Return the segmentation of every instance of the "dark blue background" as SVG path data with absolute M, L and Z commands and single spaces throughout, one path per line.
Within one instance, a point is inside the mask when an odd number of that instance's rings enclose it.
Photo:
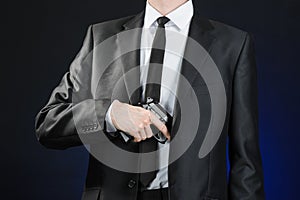
M 37 141 L 34 134 L 34 117 L 39 110 L 46 102 L 52 90 L 59 82 L 81 45 L 88 25 L 93 23 L 137 13 L 144 8 L 145 1 L 137 0 L 120 0 L 116 1 L 84 0 L 45 1 L 31 0 L 23 1 L 19 0 L 7 2 L 1 15 L 1 33 L 2 61 L 0 70 L 1 94 L 1 179 L 0 183 L 1 199 L 60 200 L 75 200 L 80 198 L 84 182 L 88 159 L 86 151 L 82 146 L 64 151 L 48 150 L 41 146 Z M 215 19 L 251 32 L 254 36 L 256 46 L 259 80 L 260 134 L 260 143 L 263 161 L 265 180 L 265 188 L 267 199 L 274 200 L 297 199 L 298 193 L 300 161 L 299 157 L 300 151 L 300 133 L 299 129 L 300 97 L 299 89 L 300 83 L 299 41 L 300 29 L 299 0 L 250 0 L 246 1 L 230 0 L 201 0 L 194 2 L 195 7 L 205 16 Z

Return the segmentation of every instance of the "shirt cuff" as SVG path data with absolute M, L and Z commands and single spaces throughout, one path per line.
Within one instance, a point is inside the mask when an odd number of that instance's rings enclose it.
M 110 113 L 111 113 L 112 106 L 111 104 L 107 112 L 105 117 L 106 125 L 106 132 L 110 133 L 114 133 L 118 131 L 117 130 L 115 126 L 113 125 Z M 130 139 L 125 133 L 121 132 L 120 133 L 125 142 L 128 142 Z
M 113 124 L 112 121 L 110 113 L 111 113 L 112 106 L 111 104 L 107 112 L 105 117 L 106 125 L 106 131 L 109 133 L 114 132 L 118 131 L 117 130 Z

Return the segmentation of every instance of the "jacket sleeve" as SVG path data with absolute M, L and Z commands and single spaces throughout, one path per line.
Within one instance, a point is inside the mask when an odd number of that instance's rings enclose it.
M 83 144 L 84 143 L 92 143 L 97 141 L 105 129 L 104 120 L 106 112 L 110 104 L 110 99 L 93 99 L 92 93 L 90 88 L 93 54 L 93 37 L 92 24 L 88 29 L 83 45 L 73 62 L 71 63 L 69 71 L 64 75 L 59 85 L 54 89 L 46 106 L 37 114 L 35 122 L 36 135 L 40 143 L 49 148 L 62 149 Z
M 234 75 L 231 111 L 229 133 L 229 157 L 230 163 L 229 186 L 229 190 L 228 194 L 230 200 L 259 200 L 264 199 L 263 177 L 261 157 L 259 147 L 258 122 L 257 78 L 256 63 L 255 58 L 253 41 L 247 33 L 237 62 Z

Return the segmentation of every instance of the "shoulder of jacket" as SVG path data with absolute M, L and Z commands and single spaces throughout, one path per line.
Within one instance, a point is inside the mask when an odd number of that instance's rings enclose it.
M 134 17 L 136 15 L 131 15 L 133 16 L 128 16 L 116 19 L 108 20 L 103 22 L 91 24 L 90 26 L 94 41 L 96 44 L 101 42 L 107 38 L 117 34 L 124 29 L 123 25 L 128 21 Z
M 214 36 L 217 37 L 218 40 L 222 42 L 223 45 L 230 46 L 235 48 L 240 49 L 241 47 L 244 43 L 246 39 L 250 34 L 246 31 L 236 27 L 226 24 L 222 22 L 209 19 L 209 21 L 214 28 L 213 31 Z
M 226 24 L 222 22 L 210 19 L 209 20 L 211 24 L 212 24 L 216 31 L 222 33 L 222 34 L 226 34 L 230 35 L 235 36 L 241 35 L 244 36 L 248 34 L 248 32 L 246 32 L 246 31 L 239 28 L 235 27 L 231 25 Z
M 90 26 L 92 26 L 94 31 L 105 30 L 109 29 L 110 30 L 116 28 L 114 29 L 119 29 L 123 27 L 123 23 L 124 24 L 129 20 L 135 16 L 136 15 L 130 15 L 132 16 L 128 16 L 120 18 L 108 20 L 103 22 L 95 23 Z

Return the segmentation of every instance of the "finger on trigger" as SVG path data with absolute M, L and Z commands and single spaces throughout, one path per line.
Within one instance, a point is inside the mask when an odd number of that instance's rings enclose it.
M 165 124 L 161 121 L 152 113 L 151 116 L 151 120 L 152 124 L 156 126 L 165 136 L 169 141 L 170 139 L 170 135 L 167 128 Z
M 170 135 L 167 128 L 165 124 L 163 124 L 159 127 L 161 128 L 158 128 L 164 135 L 169 141 L 170 139 Z

